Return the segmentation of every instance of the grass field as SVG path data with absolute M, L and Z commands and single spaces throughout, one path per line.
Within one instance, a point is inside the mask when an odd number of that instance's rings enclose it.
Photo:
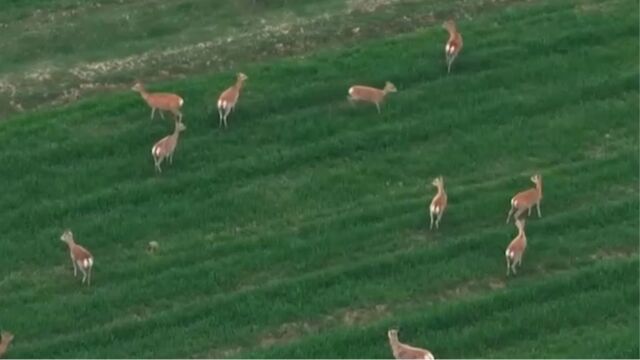
M 246 46 L 222 52 L 215 66 L 203 60 L 209 52 L 193 54 L 194 66 L 172 69 L 167 76 L 152 77 L 166 68 L 160 60 L 114 71 L 114 90 L 88 94 L 64 106 L 52 106 L 46 94 L 83 83 L 61 70 L 51 80 L 29 81 L 22 112 L 0 103 L 5 120 L 0 123 L 0 171 L 2 175 L 0 262 L 0 329 L 10 329 L 16 337 L 6 356 L 18 358 L 189 358 L 193 357 L 270 358 L 390 358 L 386 329 L 399 327 L 401 341 L 428 348 L 439 358 L 640 358 L 639 237 L 638 2 L 618 0 L 544 0 L 529 2 L 390 1 L 376 8 L 348 10 L 356 1 L 275 1 L 258 11 L 246 1 L 213 9 L 197 7 L 209 2 L 173 1 L 180 24 L 158 19 L 158 31 L 135 37 L 135 28 L 102 35 L 90 46 L 96 21 L 70 19 L 78 48 L 66 55 L 71 35 L 65 32 L 47 49 L 45 39 L 0 36 L 8 55 L 1 60 L 4 81 L 19 84 L 46 59 L 60 69 L 166 49 L 158 44 L 207 42 L 207 31 L 252 33 L 256 14 L 272 21 L 294 14 L 297 22 L 310 21 L 305 35 L 284 34 L 287 46 L 301 40 L 307 44 L 283 54 L 254 51 L 274 40 L 246 36 Z M 186 125 L 172 165 L 166 164 L 162 175 L 155 174 L 150 150 L 153 143 L 173 130 L 170 120 L 149 120 L 149 109 L 130 88 L 134 75 L 166 80 L 146 85 L 151 90 L 174 91 L 185 97 L 184 120 Z M 505 277 L 504 250 L 517 231 L 504 223 L 512 194 L 531 186 L 529 176 L 536 171 L 543 175 L 542 219 L 532 215 L 527 224 L 528 249 L 517 277 Z M 96 256 L 92 287 L 82 287 L 74 277 L 66 246 L 58 239 L 66 226 Z M 63 0 L 52 10 L 46 1 L 10 1 L 0 17 L 10 33 L 28 24 L 36 7 L 59 15 L 77 2 Z M 227 131 L 219 130 L 213 100 L 233 81 L 236 70 L 250 76 Z M 398 87 L 378 115 L 373 105 L 350 106 L 346 100 L 348 86 L 355 83 L 382 86 L 389 79 Z M 439 24 L 448 13 L 456 16 L 466 44 L 450 75 L 446 74 L 443 51 L 446 34 Z M 428 231 L 427 204 L 435 192 L 430 179 L 444 175 L 450 204 L 439 231 Z M 347 29 L 332 37 L 333 22 L 372 30 L 404 15 L 414 22 L 352 37 Z M 132 4 L 104 0 L 95 14 L 102 20 L 131 10 Z M 160 243 L 160 253 L 151 256 L 143 250 L 152 239 Z M 207 26 L 206 10 L 221 19 L 213 30 Z M 108 72 L 87 81 L 103 82 Z M 320 23 L 314 22 L 319 13 L 328 14 Z M 162 8 L 159 1 L 140 2 Z

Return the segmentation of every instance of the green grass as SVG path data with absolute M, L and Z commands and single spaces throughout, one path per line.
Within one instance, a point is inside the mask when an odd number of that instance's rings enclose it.
M 437 26 L 318 51 L 303 57 L 275 59 L 248 64 L 241 69 L 250 76 L 228 130 L 219 130 L 212 100 L 233 80 L 233 71 L 189 77 L 149 88 L 176 91 L 185 98 L 185 130 L 172 165 L 165 164 L 162 175 L 155 174 L 150 154 L 152 144 L 172 130 L 169 120 L 149 122 L 149 108 L 131 91 L 102 94 L 67 106 L 15 115 L 0 124 L 0 164 L 4 193 L 0 200 L 0 254 L 0 326 L 17 334 L 8 356 L 20 358 L 141 357 L 390 358 L 385 332 L 390 326 L 399 327 L 401 340 L 431 349 L 437 357 L 457 358 L 606 357 L 639 358 L 638 257 L 638 20 L 638 4 L 627 1 L 545 1 L 479 13 L 473 20 L 459 20 L 466 45 L 451 74 L 447 76 L 442 54 L 444 31 Z M 511 195 L 531 185 L 528 177 L 539 171 L 544 180 L 543 218 L 532 217 L 526 225 L 529 245 L 517 277 L 505 278 L 504 248 L 515 235 L 514 225 L 504 225 Z M 58 239 L 64 227 L 72 228 L 79 242 L 95 254 L 94 284 L 84 289 L 73 276 L 65 245 Z M 380 116 L 372 105 L 349 106 L 345 98 L 348 86 L 354 83 L 380 85 L 391 79 L 400 91 L 390 96 Z M 430 179 L 443 174 L 451 203 L 438 232 L 428 231 L 426 204 L 434 193 Z M 153 257 L 143 252 L 147 241 L 158 240 L 161 252 Z M 380 12 L 361 14 L 373 23 Z M 23 11 L 18 1 L 9 10 Z

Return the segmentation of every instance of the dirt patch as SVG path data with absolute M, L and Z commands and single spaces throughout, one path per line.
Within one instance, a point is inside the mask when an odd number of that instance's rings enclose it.
M 302 17 L 292 14 L 273 20 L 261 19 L 252 29 L 241 32 L 230 30 L 209 40 L 157 50 L 152 50 L 124 57 L 87 63 L 81 62 L 67 66 L 53 65 L 39 66 L 23 73 L 7 74 L 0 82 L 0 117 L 27 110 L 71 103 L 93 94 L 126 88 L 137 78 L 144 78 L 148 83 L 181 78 L 193 74 L 206 72 L 225 71 L 237 65 L 234 59 L 242 59 L 243 63 L 257 62 L 276 57 L 302 55 L 321 47 L 336 45 L 347 45 L 366 39 L 411 32 L 438 23 L 443 16 L 449 17 L 453 14 L 469 19 L 471 14 L 501 7 L 516 0 L 486 1 L 456 1 L 435 13 L 428 11 L 412 11 L 417 5 L 405 9 L 400 7 L 409 4 L 420 4 L 419 0 L 346 0 L 344 10 L 307 17 Z M 376 21 L 367 20 L 370 12 L 380 12 L 380 19 Z M 33 13 L 36 19 L 46 14 Z M 69 11 L 87 11 L 84 7 Z

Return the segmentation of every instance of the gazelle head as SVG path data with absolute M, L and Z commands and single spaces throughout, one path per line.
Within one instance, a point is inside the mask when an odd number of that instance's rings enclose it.
M 186 125 L 184 125 L 184 123 L 180 121 L 176 121 L 176 131 L 181 132 L 185 130 L 186 130 Z
M 73 243 L 73 234 L 71 230 L 70 229 L 66 229 L 60 237 L 61 241 L 68 243 Z
M 438 176 L 432 181 L 432 185 L 436 187 L 439 187 L 444 186 L 444 180 L 442 176 Z
M 248 79 L 248 76 L 243 73 L 239 72 L 237 75 L 238 82 L 239 81 L 244 81 Z
M 455 32 L 456 30 L 456 25 L 453 19 L 447 19 L 442 25 L 443 28 L 450 32 Z
M 11 333 L 7 331 L 2 331 L 0 334 L 0 342 L 5 344 L 9 344 L 14 338 L 14 335 Z
M 530 178 L 532 182 L 538 185 L 540 185 L 542 181 L 541 175 L 537 174 L 535 174 Z
M 394 84 L 388 81 L 387 81 L 383 90 L 388 93 L 395 92 L 397 92 L 397 89 Z
M 389 340 L 396 341 L 398 340 L 398 330 L 396 329 L 389 329 L 388 332 L 388 336 Z
M 144 91 L 144 87 L 142 83 L 140 81 L 136 81 L 131 90 L 138 92 L 140 92 Z

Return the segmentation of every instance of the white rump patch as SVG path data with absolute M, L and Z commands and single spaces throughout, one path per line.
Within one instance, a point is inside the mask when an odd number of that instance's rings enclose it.
M 349 95 L 352 95 L 353 97 L 354 88 L 352 87 L 348 89 L 350 90 L 348 91 Z
M 516 199 L 512 199 L 511 203 L 513 207 L 516 207 L 517 206 L 517 202 Z
M 505 254 L 507 257 L 511 257 L 510 254 L 510 252 L 508 248 L 505 252 Z
M 227 101 L 223 100 L 219 100 L 218 103 L 218 108 L 223 108 L 224 110 L 227 106 Z
M 180 104 L 181 107 L 183 105 L 184 101 L 181 97 L 179 104 Z
M 450 45 L 448 44 L 446 44 L 445 49 L 446 52 L 448 53 L 450 50 Z
M 93 264 L 93 260 L 92 258 L 88 258 L 88 263 L 90 268 Z
M 161 150 L 159 146 L 154 146 L 152 149 L 152 155 L 157 156 L 159 156 L 161 152 Z

